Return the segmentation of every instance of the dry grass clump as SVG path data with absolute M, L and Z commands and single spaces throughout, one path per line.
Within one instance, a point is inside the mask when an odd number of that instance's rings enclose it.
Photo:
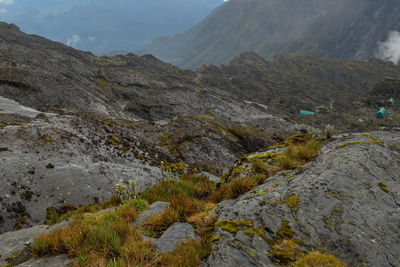
M 323 254 L 317 251 L 313 251 L 302 257 L 295 262 L 290 265 L 292 267 L 345 267 L 348 265 L 337 258 L 331 255 L 327 254 Z
M 138 211 L 143 207 L 143 201 L 132 201 L 119 207 L 114 211 L 105 212 L 97 214 L 93 214 L 76 216 L 69 226 L 57 230 L 51 233 L 42 235 L 35 240 L 32 245 L 33 254 L 37 257 L 42 256 L 60 254 L 66 254 L 70 257 L 76 257 L 75 265 L 79 266 L 105 266 L 114 262 L 125 262 L 127 267 L 130 264 L 140 264 L 144 262 L 149 261 L 154 257 L 155 253 L 149 244 L 142 240 L 141 234 L 136 230 L 131 227 L 131 222 L 136 218 Z M 129 257 L 129 255 L 136 255 L 136 258 Z M 138 207 L 134 206 L 138 203 Z
M 162 201 L 171 202 L 177 195 L 181 195 L 198 199 L 205 199 L 215 190 L 215 186 L 207 177 L 190 175 L 182 175 L 182 179 L 178 180 L 168 180 L 162 181 L 151 187 L 142 194 L 142 198 L 147 200 L 150 204 L 156 201 Z
M 223 200 L 234 199 L 247 192 L 251 190 L 257 186 L 263 183 L 267 178 L 267 176 L 263 174 L 255 174 L 255 175 L 239 178 L 236 179 L 228 183 L 224 184 L 217 190 L 211 195 L 210 200 L 214 202 L 219 202 Z
M 310 141 L 309 143 L 303 144 L 290 145 L 285 152 L 285 157 L 283 157 L 279 160 L 278 165 L 284 170 L 289 170 L 294 169 L 305 164 L 316 157 L 320 155 L 321 144 L 317 141 Z
M 269 257 L 273 258 L 275 262 L 281 265 L 286 265 L 291 262 L 295 261 L 299 256 L 301 252 L 299 251 L 297 243 L 293 240 L 289 239 L 285 239 L 283 240 L 277 244 L 273 245 L 269 253 Z

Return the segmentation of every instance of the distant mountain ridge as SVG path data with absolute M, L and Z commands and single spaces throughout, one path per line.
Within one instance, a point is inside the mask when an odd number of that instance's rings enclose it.
M 19 0 L 7 5 L 0 1 L 0 21 L 5 21 L 16 24 L 25 32 L 41 35 L 58 42 L 62 42 L 80 50 L 90 51 L 97 54 L 114 54 L 125 51 L 134 51 L 142 48 L 149 44 L 153 38 L 165 35 L 172 35 L 187 29 L 207 16 L 213 9 L 222 4 L 223 0 L 115 0 L 111 1 L 105 0 L 34 0 Z
M 319 55 L 324 57 L 363 61 L 376 55 L 379 42 L 384 41 L 389 31 L 399 30 L 400 26 L 400 9 L 399 2 L 395 0 L 340 0 L 334 1 L 322 0 L 316 1 L 294 0 L 230 0 L 210 14 L 207 18 L 187 31 L 172 38 L 156 39 L 151 46 L 143 52 L 150 53 L 163 60 L 185 68 L 196 68 L 204 64 L 225 64 L 242 52 L 253 51 L 266 58 L 270 58 L 277 54 L 296 54 L 309 53 Z

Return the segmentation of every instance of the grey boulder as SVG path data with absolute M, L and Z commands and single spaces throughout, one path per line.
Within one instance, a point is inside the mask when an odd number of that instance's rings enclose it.
M 180 243 L 186 240 L 193 239 L 199 239 L 199 237 L 195 234 L 194 229 L 190 224 L 184 223 L 175 223 L 167 229 L 161 237 L 156 241 L 155 240 L 155 244 L 160 252 L 164 253 L 173 251 Z
M 19 267 L 63 267 L 72 266 L 73 261 L 66 256 L 64 255 L 60 255 L 56 256 L 43 258 L 33 259 L 18 265 L 16 266 Z

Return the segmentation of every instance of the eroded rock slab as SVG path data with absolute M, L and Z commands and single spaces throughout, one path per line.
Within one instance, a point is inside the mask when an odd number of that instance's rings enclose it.
M 268 255 L 269 249 L 267 240 L 272 241 L 281 237 L 299 240 L 309 249 L 321 249 L 335 255 L 352 266 L 400 266 L 400 242 L 400 172 L 400 136 L 398 132 L 372 132 L 374 133 L 348 135 L 330 143 L 323 149 L 325 153 L 313 161 L 290 173 L 285 173 L 269 178 L 265 183 L 235 200 L 234 204 L 222 206 L 218 212 L 218 221 L 238 225 L 236 231 L 218 228 L 219 243 L 214 246 L 213 251 L 207 262 L 207 266 L 270 266 L 268 262 L 259 257 Z M 250 236 L 246 238 L 243 232 L 247 232 Z M 262 233 L 263 239 L 256 233 Z M 292 201 L 288 205 L 290 197 Z

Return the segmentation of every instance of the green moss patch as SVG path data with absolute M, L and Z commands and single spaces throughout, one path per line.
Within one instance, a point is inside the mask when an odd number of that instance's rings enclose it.
M 233 234 L 235 234 L 240 230 L 242 229 L 245 230 L 254 226 L 253 222 L 244 220 L 240 221 L 226 220 L 221 220 L 216 223 L 216 226 L 223 230 L 227 231 Z

